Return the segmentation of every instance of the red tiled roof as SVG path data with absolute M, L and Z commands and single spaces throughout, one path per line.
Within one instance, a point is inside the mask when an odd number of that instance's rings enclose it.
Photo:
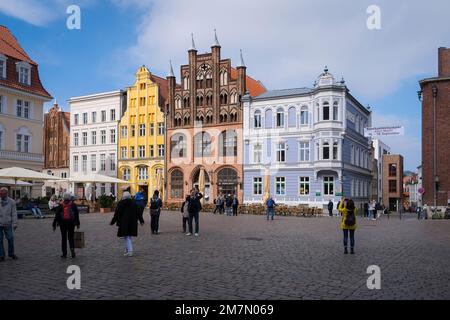
M 255 97 L 267 91 L 267 90 L 261 82 L 250 77 L 251 76 L 246 76 L 246 85 L 247 89 L 252 97 Z M 232 67 L 231 70 L 231 78 L 233 79 L 237 79 L 237 71 L 236 69 Z
M 162 99 L 162 101 L 160 101 L 160 107 L 164 109 L 168 100 L 168 83 L 167 79 L 151 74 L 151 80 L 159 85 L 159 93 Z
M 0 26 L 0 53 L 7 56 L 7 70 L 6 79 L 0 78 L 0 85 L 2 85 L 17 90 L 35 94 L 50 99 L 52 98 L 43 86 L 40 80 L 38 70 L 38 65 L 31 59 L 20 45 L 17 40 L 9 30 L 9 29 L 4 26 Z M 16 62 L 25 61 L 31 65 L 31 86 L 25 85 L 19 83 L 16 71 Z

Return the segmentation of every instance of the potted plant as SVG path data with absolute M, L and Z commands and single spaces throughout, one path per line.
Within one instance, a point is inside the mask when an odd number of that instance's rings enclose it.
M 98 199 L 100 206 L 100 212 L 102 213 L 106 213 L 111 212 L 111 209 L 114 202 L 114 198 L 110 196 L 103 194 Z

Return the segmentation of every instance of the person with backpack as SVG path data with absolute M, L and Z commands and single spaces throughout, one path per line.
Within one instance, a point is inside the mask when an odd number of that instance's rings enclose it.
M 118 228 L 117 237 L 123 237 L 125 241 L 126 247 L 124 256 L 132 257 L 133 253 L 132 237 L 137 237 L 138 233 L 138 220 L 141 226 L 145 225 L 144 224 L 143 215 L 141 210 L 135 201 L 131 198 L 131 194 L 128 192 L 124 192 L 123 195 L 122 200 L 118 202 L 114 215 L 110 223 L 111 226 L 115 224 Z
M 366 201 L 363 206 L 363 215 L 362 213 L 361 217 L 366 217 L 368 216 L 369 206 L 369 205 Z
M 214 204 L 215 202 L 215 209 L 213 213 L 216 214 L 217 211 L 220 215 L 221 213 L 223 202 L 223 200 L 222 195 L 219 195 L 215 201 Z
M 233 216 L 237 216 L 238 214 L 238 209 L 239 203 L 238 199 L 236 195 L 233 195 L 232 198 L 232 204 Z
M 5 261 L 5 253 L 3 243 L 3 237 L 5 237 L 8 243 L 8 255 L 11 259 L 16 260 L 18 259 L 14 252 L 14 232 L 17 228 L 17 220 L 18 220 L 16 204 L 15 201 L 8 196 L 8 190 L 5 186 L 0 189 L 0 250 L 0 262 Z
M 199 213 L 202 209 L 202 206 L 200 200 L 204 196 L 200 193 L 195 188 L 191 190 L 191 194 L 189 198 L 188 205 L 189 218 L 188 221 L 189 230 L 187 234 L 185 235 L 189 236 L 192 235 L 193 231 L 193 227 L 192 223 L 195 218 L 195 234 L 194 234 L 197 238 L 199 235 Z
M 333 208 L 334 206 L 332 200 L 329 200 L 328 206 L 329 216 L 332 217 L 333 215 Z
M 339 207 L 339 211 L 341 214 L 341 222 L 340 226 L 343 231 L 344 254 L 348 254 L 348 250 L 347 248 L 349 235 L 350 239 L 351 254 L 354 254 L 355 239 L 354 237 L 355 231 L 357 227 L 356 221 L 357 209 L 354 204 L 354 201 L 350 199 L 345 199 L 340 201 Z
M 268 221 L 270 216 L 272 221 L 273 219 L 274 221 L 275 209 L 276 204 L 275 202 L 271 196 L 270 195 L 266 202 L 266 206 L 267 210 L 266 209 L 267 215 L 267 219 Z
M 135 195 L 135 202 L 138 207 L 138 209 L 142 212 L 140 213 L 142 216 L 146 205 L 146 203 L 143 190 L 141 188 Z
M 150 208 L 151 224 L 151 228 L 152 234 L 159 234 L 159 221 L 161 210 L 161 209 L 163 205 L 162 201 L 159 196 L 159 191 L 155 190 L 152 197 L 150 201 Z
M 62 258 L 67 258 L 67 241 L 69 241 L 69 245 L 71 253 L 71 257 L 75 259 L 75 246 L 74 237 L 75 227 L 80 228 L 79 212 L 76 204 L 72 201 L 72 197 L 70 193 L 66 192 L 63 196 L 63 200 L 58 208 L 57 206 L 55 217 L 52 225 L 55 232 L 57 226 L 61 227 L 60 228 L 62 239 Z
M 228 194 L 225 201 L 225 205 L 226 209 L 225 208 L 226 214 L 227 216 L 231 216 L 233 211 L 232 207 L 233 203 L 233 200 L 230 194 Z
M 189 213 L 188 209 L 189 205 L 190 195 L 186 196 L 185 200 L 182 205 L 181 208 L 182 217 L 182 221 L 183 233 L 186 233 L 187 231 L 188 222 L 189 218 Z

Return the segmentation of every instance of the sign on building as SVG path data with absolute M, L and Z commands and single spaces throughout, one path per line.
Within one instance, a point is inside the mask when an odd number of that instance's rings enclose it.
M 382 127 L 364 128 L 364 136 L 369 138 L 372 137 L 394 136 L 403 136 L 404 134 L 404 127 L 402 126 L 393 126 L 391 127 Z

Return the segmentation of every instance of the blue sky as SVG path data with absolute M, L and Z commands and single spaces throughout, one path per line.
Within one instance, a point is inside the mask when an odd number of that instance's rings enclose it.
M 450 2 L 443 0 L 435 0 L 432 6 L 423 6 L 420 0 L 375 1 L 361 0 L 322 1 L 298 0 L 283 0 L 276 2 L 245 0 L 192 0 L 188 1 L 172 0 L 1 0 L 0 5 L 0 23 L 9 28 L 32 58 L 39 63 L 41 79 L 47 89 L 58 101 L 61 107 L 67 110 L 67 99 L 74 96 L 124 88 L 133 82 L 135 70 L 144 63 L 155 74 L 162 76 L 167 74 L 169 58 L 173 61 L 175 72 L 178 76 L 179 65 L 187 63 L 187 50 L 190 44 L 190 33 L 194 32 L 197 48 L 201 52 L 208 51 L 213 41 L 213 31 L 216 27 L 224 56 L 231 58 L 234 65 L 238 61 L 239 49 L 243 49 L 249 75 L 261 81 L 270 89 L 311 86 L 326 64 L 337 79 L 344 77 L 352 94 L 364 104 L 372 106 L 374 125 L 405 125 L 405 136 L 382 139 L 392 147 L 393 153 L 402 153 L 405 158 L 405 169 L 414 170 L 421 162 L 421 107 L 417 98 L 418 80 L 437 75 L 437 49 L 441 46 L 450 46 L 450 31 L 447 14 L 450 10 Z M 66 25 L 66 7 L 75 3 L 81 7 L 81 30 L 67 30 Z M 367 6 L 377 3 L 381 10 L 381 30 L 370 30 L 366 28 Z M 224 5 L 231 9 L 224 11 Z

